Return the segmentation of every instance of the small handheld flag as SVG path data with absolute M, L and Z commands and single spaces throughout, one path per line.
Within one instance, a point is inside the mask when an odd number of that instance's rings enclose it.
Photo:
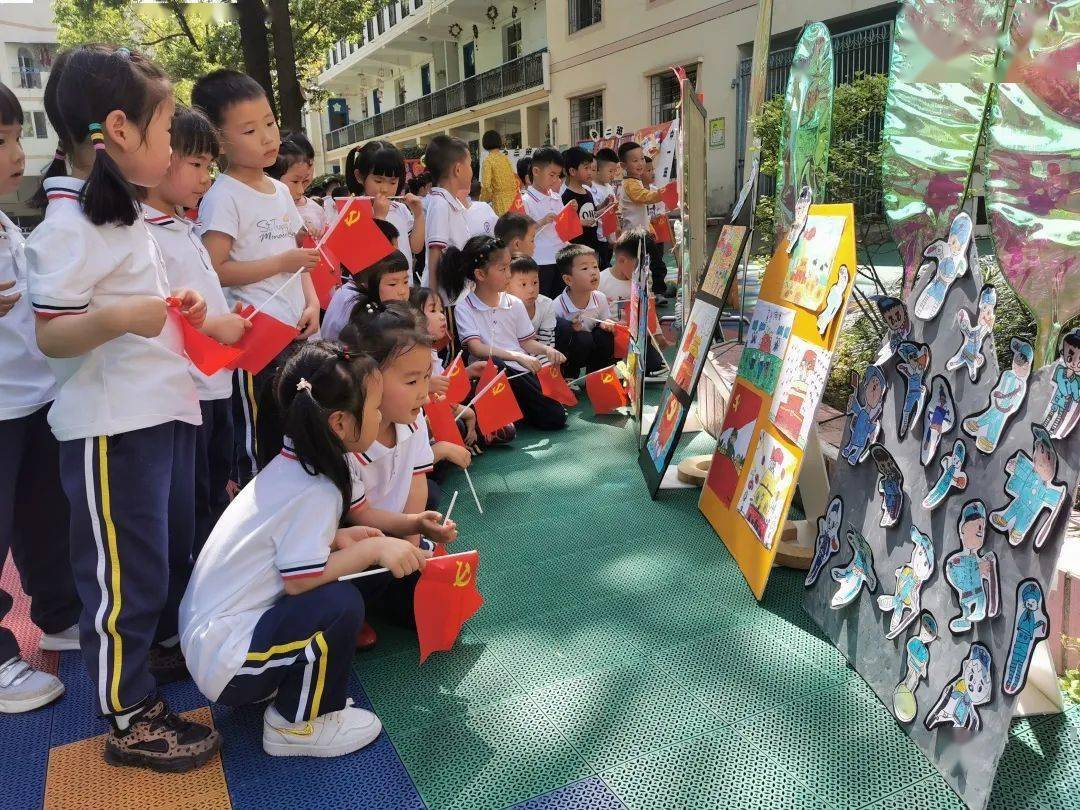
M 477 386 L 477 390 L 482 392 L 495 378 L 499 372 L 498 368 L 494 363 L 491 357 L 489 356 L 486 364 L 480 375 Z
M 629 351 L 630 335 L 630 331 L 628 326 L 621 323 L 617 323 L 614 328 L 613 334 L 614 340 L 614 358 L 622 360 L 626 359 Z
M 178 299 L 170 298 L 166 301 L 169 305 L 169 316 L 178 321 L 181 329 L 185 353 L 198 370 L 208 376 L 220 371 L 240 357 L 242 353 L 240 349 L 220 343 L 192 326 L 179 310 L 180 303 Z
M 507 380 L 505 371 L 500 371 L 489 386 L 474 398 L 473 407 L 479 429 L 486 435 L 491 435 L 503 427 L 522 419 L 523 415 L 512 389 Z
M 662 201 L 666 206 L 669 211 L 679 208 L 679 197 L 677 181 L 670 181 L 662 190 Z
M 360 272 L 391 253 L 395 249 L 376 224 L 372 215 L 370 201 L 352 197 L 348 201 L 336 221 L 332 224 L 320 243 L 319 247 L 337 257 L 353 275 Z
M 325 310 L 328 306 L 333 294 L 342 282 L 340 271 L 340 263 L 335 255 L 329 249 L 323 248 L 320 252 L 318 263 L 309 272 L 321 309 Z
M 465 448 L 464 442 L 461 436 L 454 418 L 449 400 L 441 396 L 437 397 L 433 396 L 423 408 L 427 418 L 431 436 L 436 442 L 445 441 Z
M 526 209 L 521 195 L 519 191 L 515 196 L 508 210 L 509 213 L 513 213 L 526 214 Z
M 556 216 L 554 223 L 557 234 L 564 241 L 569 242 L 583 234 L 583 228 L 578 211 L 576 206 L 568 203 Z
M 562 375 L 559 367 L 553 363 L 543 367 L 538 375 L 543 395 L 569 408 L 578 404 L 578 399 Z
M 470 385 L 460 351 L 443 372 L 443 376 L 449 378 L 449 385 L 445 395 L 447 401 L 451 404 L 460 404 L 467 398 L 470 392 Z M 490 367 L 494 368 L 493 362 Z
M 241 352 L 240 356 L 226 367 L 235 369 L 243 369 L 255 375 L 261 371 L 300 334 L 300 330 L 271 316 L 248 307 L 239 313 L 253 324 L 233 347 Z
M 613 203 L 604 209 L 599 215 L 598 219 L 602 232 L 606 236 L 610 236 L 615 234 L 618 230 L 617 206 Z
M 602 415 L 614 412 L 618 408 L 628 405 L 629 399 L 614 366 L 610 366 L 586 375 L 585 379 L 586 391 L 596 414 Z
M 483 605 L 483 599 L 476 587 L 476 577 L 479 561 L 478 550 L 429 558 L 414 589 L 414 614 L 422 664 L 434 651 L 448 651 L 453 647 L 465 622 Z
M 668 218 L 666 214 L 660 214 L 652 219 L 651 223 L 655 237 L 656 243 L 672 243 L 673 239 Z

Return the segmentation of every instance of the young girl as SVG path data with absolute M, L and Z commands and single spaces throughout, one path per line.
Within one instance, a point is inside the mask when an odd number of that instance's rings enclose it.
M 365 519 L 367 502 L 356 456 L 369 449 L 378 429 L 383 382 L 371 358 L 351 356 L 338 345 L 319 341 L 302 345 L 282 366 L 277 387 L 286 439 L 283 449 L 232 502 L 211 535 L 197 563 L 180 609 L 181 640 L 195 683 L 208 698 L 232 707 L 273 698 L 264 711 L 262 745 L 269 756 L 338 756 L 358 750 L 378 738 L 382 725 L 372 713 L 352 706 L 346 692 L 356 638 L 364 617 L 364 600 L 355 586 L 337 578 L 375 566 L 386 566 L 397 579 L 422 571 L 429 553 L 408 542 L 354 524 Z
M 544 396 L 536 374 L 542 367 L 540 356 L 553 363 L 562 364 L 567 359 L 561 352 L 536 340 L 532 323 L 521 300 L 505 292 L 510 280 L 510 256 L 501 239 L 485 236 L 470 238 L 463 250 L 448 249 L 444 257 L 444 281 L 448 293 L 455 298 L 464 288 L 466 280 L 472 281 L 476 288 L 461 298 L 455 310 L 459 341 L 472 357 L 481 360 L 491 357 L 499 368 L 507 368 L 508 378 L 527 424 L 541 430 L 561 429 L 565 426 L 566 412 L 562 405 Z M 520 376 L 513 376 L 520 371 L 533 372 Z
M 353 194 L 372 198 L 374 218 L 387 221 L 397 229 L 397 247 L 406 258 L 411 279 L 414 255 L 421 253 L 425 246 L 425 220 L 423 200 L 415 194 L 405 193 L 403 203 L 390 198 L 401 194 L 405 187 L 405 164 L 400 152 L 388 141 L 372 141 L 349 152 L 346 162 L 346 179 L 349 189 Z
M 71 507 L 70 554 L 76 586 L 83 605 L 79 638 L 99 709 L 113 724 L 103 749 L 106 761 L 173 772 L 190 770 L 211 759 L 221 743 L 217 731 L 175 716 L 158 694 L 152 668 L 156 654 L 172 678 L 183 665 L 179 656 L 154 645 L 177 638 L 177 607 L 185 587 L 193 539 L 195 427 L 200 423 L 199 402 L 183 351 L 181 326 L 168 316 L 167 296 L 180 298 L 179 315 L 199 327 L 206 307 L 197 292 L 169 288 L 159 249 L 140 213 L 132 186 L 155 187 L 170 166 L 170 127 L 174 106 L 171 84 L 158 66 L 127 48 L 92 45 L 67 51 L 54 62 L 45 92 L 45 106 L 73 172 L 64 178 L 64 161 L 53 161 L 43 187 L 48 199 L 45 217 L 26 244 L 30 298 L 36 314 L 38 344 L 62 379 L 48 418 L 60 445 L 60 467 L 64 490 Z
M 410 289 L 408 264 L 406 257 L 396 249 L 390 254 L 356 275 L 334 293 L 324 315 L 321 334 L 324 339 L 336 341 L 349 321 L 351 314 L 359 300 L 387 303 L 393 301 L 408 301 Z
M 295 271 L 314 267 L 318 259 L 318 250 L 297 248 L 297 235 L 304 225 L 287 186 L 264 174 L 278 159 L 280 136 L 274 113 L 260 85 L 247 75 L 223 68 L 198 79 L 192 91 L 192 103 L 204 112 L 218 130 L 227 167 L 202 200 L 199 213 L 201 237 L 230 301 L 248 304 L 285 323 L 299 327 L 303 339 L 315 333 L 319 326 L 319 302 L 309 275 Z M 260 455 L 267 456 L 281 443 L 281 431 L 268 385 L 280 361 L 278 357 L 256 376 L 242 370 L 235 371 L 233 402 L 235 430 L 236 483 L 242 487 L 258 469 Z
M 446 135 L 436 135 L 425 151 L 424 162 L 433 179 L 434 185 L 424 201 L 427 217 L 425 274 L 421 284 L 442 293 L 444 303 L 452 302 L 441 289 L 439 266 L 444 251 L 449 247 L 462 248 L 471 235 L 466 213 L 465 201 L 471 188 L 472 176 L 471 156 L 465 141 Z
M 301 217 L 306 231 L 317 240 L 322 236 L 328 225 L 326 213 L 318 203 L 304 195 L 313 180 L 314 162 L 314 150 L 306 136 L 301 132 L 294 132 L 282 139 L 277 161 L 266 171 L 269 176 L 282 182 L 290 191 L 291 197 Z
M 0 378 L 0 560 L 6 560 L 10 547 L 22 584 L 31 599 L 31 617 L 44 633 L 39 644 L 44 649 L 78 650 L 79 605 L 68 557 L 68 505 L 62 490 L 58 465 L 58 447 L 46 418 L 55 390 L 55 376 L 37 346 L 32 309 L 26 292 L 27 272 L 22 231 L 0 211 L 0 367 L 4 368 Z M 19 644 L 11 631 L 0 626 L 0 713 L 26 712 L 49 703 L 63 693 L 64 685 L 54 675 L 32 669 L 20 656 Z M 26 163 L 20 142 L 23 117 L 21 106 L 11 90 L 0 83 L 0 196 L 16 192 Z M 13 604 L 10 596 L 0 590 L 0 621 Z

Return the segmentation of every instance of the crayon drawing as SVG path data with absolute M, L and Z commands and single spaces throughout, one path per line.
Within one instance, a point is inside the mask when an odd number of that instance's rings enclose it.
M 770 417 L 776 427 L 802 449 L 805 445 L 814 416 L 827 380 L 831 358 L 829 352 L 797 337 L 792 337 L 781 370 L 771 408 Z
M 761 405 L 761 397 L 747 386 L 738 382 L 732 393 L 729 407 L 724 419 L 706 485 L 712 490 L 726 507 L 730 508 L 755 428 Z
M 673 382 L 684 392 L 690 395 L 693 382 L 696 378 L 703 364 L 712 339 L 712 335 L 719 315 L 717 307 L 700 298 L 695 301 L 673 364 Z
M 810 216 L 801 237 L 794 247 L 782 291 L 783 299 L 817 313 L 823 308 L 828 291 L 835 255 L 838 249 L 846 219 L 841 216 Z
M 791 489 L 796 461 L 795 456 L 769 434 L 762 432 L 754 456 L 754 462 L 739 500 L 737 510 L 746 520 L 751 529 L 766 549 L 771 549 L 782 520 L 787 493 Z
M 774 392 L 788 340 L 790 338 L 795 312 L 790 309 L 759 299 L 753 312 L 746 346 L 740 358 L 738 376 L 771 396 Z

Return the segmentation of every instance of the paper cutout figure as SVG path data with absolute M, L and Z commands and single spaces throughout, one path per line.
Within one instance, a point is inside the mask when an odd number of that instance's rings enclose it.
M 965 419 L 962 425 L 964 432 L 973 437 L 977 449 L 986 455 L 994 452 L 1008 422 L 1021 407 L 1027 392 L 1027 381 L 1032 368 L 1033 350 L 1031 345 L 1014 337 L 1010 343 L 1013 354 L 1012 368 L 1003 370 L 990 396 L 986 409 Z
M 919 615 L 921 608 L 921 587 L 932 576 L 935 566 L 935 556 L 931 538 L 912 525 L 910 529 L 910 534 L 913 545 L 910 562 L 895 569 L 895 586 L 893 594 L 879 596 L 877 603 L 880 610 L 885 613 L 892 613 L 886 638 L 894 639 Z
M 970 500 L 962 508 L 957 527 L 961 548 L 945 558 L 944 575 L 946 580 L 956 593 L 961 613 L 950 621 L 949 628 L 955 635 L 971 630 L 975 623 L 999 615 L 999 576 L 997 558 L 993 552 L 980 554 L 985 542 L 986 512 L 984 504 L 979 500 Z
M 791 254 L 803 233 L 807 225 L 809 210 L 812 204 L 813 196 L 811 188 L 807 186 L 802 186 L 795 208 L 795 218 L 787 237 L 787 254 Z
M 1061 355 L 1055 363 L 1052 378 L 1054 386 L 1048 406 L 1042 422 L 1053 439 L 1065 439 L 1080 420 L 1080 328 L 1074 328 L 1064 335 L 1061 345 Z
M 928 713 L 924 723 L 929 731 L 939 725 L 950 724 L 956 728 L 965 728 L 974 733 L 981 729 L 981 721 L 976 707 L 989 703 L 993 696 L 992 661 L 989 650 L 983 644 L 973 643 L 962 665 L 960 673 L 943 689 L 935 706 Z
M 922 320 L 932 320 L 938 315 L 951 286 L 956 279 L 966 274 L 968 270 L 968 260 L 967 256 L 973 228 L 970 216 L 962 211 L 953 219 L 947 240 L 937 240 L 929 245 L 924 251 L 924 257 L 937 261 L 929 282 L 919 295 L 914 308 L 914 315 Z
M 1015 616 L 1006 669 L 1002 683 L 1002 689 L 1005 694 L 1013 695 L 1021 692 L 1025 686 L 1035 646 L 1049 636 L 1049 619 L 1045 609 L 1045 601 L 1043 589 L 1038 581 L 1032 578 L 1025 578 L 1017 584 Z
M 774 393 L 783 358 L 791 332 L 796 311 L 759 299 L 752 314 L 747 343 L 740 358 L 738 375 L 770 396 Z
M 743 382 L 737 382 L 732 392 L 729 406 L 723 422 L 706 484 L 726 507 L 730 508 L 755 428 L 761 405 L 761 397 Z
M 824 336 L 841 307 L 844 300 L 844 295 L 850 281 L 850 274 L 846 264 L 840 266 L 837 280 L 830 289 L 827 296 L 825 307 L 817 317 L 817 328 L 820 335 Z
M 830 502 L 824 515 L 819 517 L 817 522 L 818 532 L 815 542 L 815 552 L 807 575 L 804 584 L 808 587 L 814 585 L 824 567 L 835 552 L 839 550 L 839 529 L 843 520 L 844 506 L 842 499 L 838 496 L 834 496 Z
M 904 341 L 899 344 L 896 352 L 902 359 L 897 365 L 897 370 L 905 381 L 905 395 L 897 431 L 899 440 L 904 439 L 912 425 L 917 422 L 924 406 L 928 393 L 927 377 L 929 373 L 932 357 L 930 348 L 927 344 Z
M 887 382 L 883 372 L 879 367 L 872 365 L 866 369 L 860 384 L 857 373 L 853 371 L 851 377 L 851 385 L 853 390 L 848 403 L 848 418 L 847 441 L 839 453 L 852 467 L 862 462 L 868 454 L 870 445 L 875 441 L 879 433 Z
M 976 382 L 986 359 L 982 348 L 986 338 L 992 334 L 995 321 L 995 309 L 997 301 L 997 293 L 994 285 L 984 285 L 980 293 L 974 325 L 967 310 L 962 309 L 957 312 L 957 324 L 962 336 L 962 342 L 956 353 L 947 361 L 946 368 L 952 372 L 962 367 L 967 368 L 970 381 Z
M 942 458 L 940 462 L 942 471 L 937 481 L 921 502 L 924 509 L 933 510 L 942 503 L 952 488 L 962 491 L 966 489 L 968 477 L 963 468 L 966 461 L 966 447 L 962 439 L 957 439 L 953 446 L 953 451 Z
M 891 527 L 895 525 L 899 518 L 904 503 L 904 477 L 897 463 L 884 445 L 876 443 L 870 446 L 870 454 L 874 461 L 878 474 L 877 490 L 881 495 L 882 516 L 879 525 L 883 527 Z
M 1034 436 L 1032 458 L 1022 451 L 1017 451 L 1005 465 L 1006 475 L 1005 492 L 1011 499 L 1008 505 L 992 512 L 990 516 L 990 525 L 997 531 L 1007 535 L 1011 546 L 1021 545 L 1038 522 L 1044 510 L 1050 512 L 1042 522 L 1034 539 L 1034 546 L 1037 551 L 1043 546 L 1063 504 L 1068 501 L 1065 483 L 1056 479 L 1058 456 L 1048 432 L 1040 425 L 1031 425 Z
M 872 551 L 864 536 L 857 529 L 849 528 L 845 537 L 852 550 L 852 557 L 845 567 L 839 567 L 831 569 L 831 576 L 840 586 L 831 599 L 830 605 L 832 609 L 839 609 L 849 604 L 857 598 L 864 584 L 873 592 L 877 587 L 877 579 L 873 566 L 873 556 Z
M 824 349 L 794 336 L 791 340 L 782 365 L 770 411 L 770 417 L 776 427 L 801 448 L 805 446 L 811 426 L 827 380 L 830 364 L 830 353 Z
M 844 217 L 811 215 L 801 236 L 791 255 L 781 294 L 784 299 L 813 312 L 818 312 L 824 306 L 834 263 L 846 221 Z
M 766 549 L 770 549 L 783 518 L 787 497 L 792 485 L 796 460 L 794 455 L 768 433 L 761 432 L 754 455 L 755 462 L 747 478 L 737 506 L 737 511 L 743 516 L 755 535 Z
M 901 723 L 910 723 L 918 713 L 918 705 L 915 693 L 921 681 L 927 679 L 930 656 L 929 646 L 938 636 L 937 621 L 931 613 L 925 611 L 920 616 L 919 629 L 917 635 L 909 639 L 905 645 L 907 672 L 905 679 L 895 687 L 893 695 L 894 714 Z
M 874 300 L 883 319 L 888 333 L 888 337 L 879 354 L 876 362 L 880 364 L 891 357 L 897 350 L 901 342 L 907 340 L 911 333 L 911 323 L 907 308 L 904 302 L 898 298 L 891 296 L 877 296 Z
M 928 466 L 933 460 L 943 436 L 952 431 L 955 426 L 956 414 L 951 388 L 944 377 L 937 375 L 931 381 L 930 403 L 925 410 L 924 423 L 920 459 L 923 466 Z

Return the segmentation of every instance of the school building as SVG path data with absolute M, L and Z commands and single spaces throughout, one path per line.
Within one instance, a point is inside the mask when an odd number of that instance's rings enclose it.
M 409 0 L 387 3 L 351 41 L 340 42 L 329 52 L 319 84 L 330 96 L 320 109 L 309 110 L 308 131 L 320 152 L 317 173 L 343 170 L 347 150 L 374 138 L 388 139 L 404 149 L 419 152 L 436 133 L 454 134 L 478 147 L 479 138 L 487 129 L 499 129 L 509 147 L 535 147 L 548 142 L 564 147 L 621 125 L 628 131 L 673 119 L 679 91 L 670 66 L 682 65 L 702 93 L 709 114 L 708 203 L 711 215 L 728 211 L 741 183 L 751 52 L 758 11 L 758 0 Z M 849 81 L 858 73 L 887 73 L 896 3 L 876 0 L 775 0 L 766 98 L 785 91 L 794 43 L 804 22 L 824 21 L 832 32 L 837 82 Z

